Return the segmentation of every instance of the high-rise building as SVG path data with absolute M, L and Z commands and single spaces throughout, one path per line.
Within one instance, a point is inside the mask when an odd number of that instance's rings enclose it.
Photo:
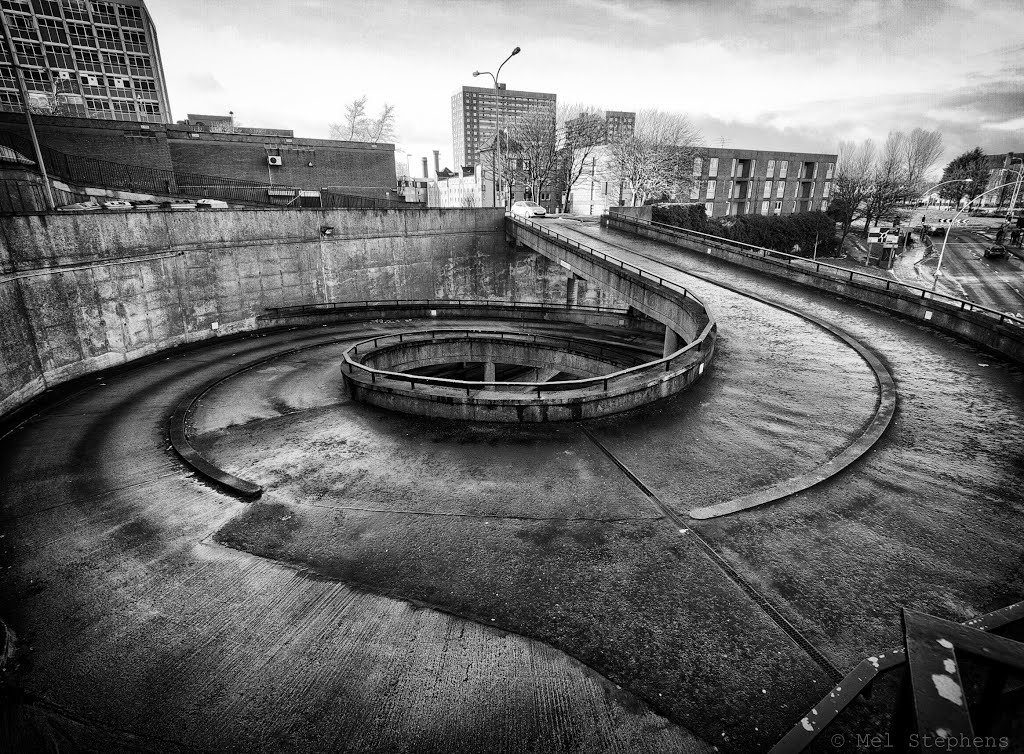
M 614 142 L 631 137 L 634 133 L 636 116 L 635 112 L 619 111 L 609 111 L 605 112 L 606 136 L 607 141 Z
M 535 110 L 548 115 L 554 120 L 556 111 L 556 95 L 547 93 L 475 87 L 464 87 L 452 97 L 452 123 L 454 163 L 456 167 L 472 166 L 479 163 L 479 149 L 489 143 L 493 143 L 498 127 L 499 114 L 503 128 L 518 116 Z
M 155 28 L 143 0 L 1 0 L 3 34 L 0 44 L 0 110 L 23 111 L 22 101 L 14 65 L 21 67 L 32 110 L 49 114 L 171 124 L 170 107 Z

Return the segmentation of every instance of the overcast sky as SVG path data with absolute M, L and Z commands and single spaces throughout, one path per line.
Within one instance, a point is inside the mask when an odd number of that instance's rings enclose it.
M 500 79 L 510 88 L 556 93 L 560 102 L 580 102 L 616 110 L 664 109 L 686 113 L 701 130 L 706 145 L 834 153 L 840 139 L 883 139 L 889 130 L 938 129 L 944 137 L 944 162 L 977 145 L 989 153 L 1024 150 L 1024 3 L 1020 0 L 892 0 L 750 0 L 518 0 L 386 0 L 370 3 L 341 0 L 146 0 L 157 29 L 175 121 L 190 113 L 227 114 L 231 110 L 245 126 L 291 128 L 300 137 L 327 137 L 329 123 L 343 121 L 344 104 L 365 93 L 372 113 L 386 102 L 396 105 L 399 148 L 410 154 L 414 173 L 420 157 L 440 148 L 442 166 L 452 166 L 451 95 L 464 85 L 490 85 L 490 77 L 472 78 L 473 69 L 494 70 L 517 44 L 523 51 L 505 66 Z

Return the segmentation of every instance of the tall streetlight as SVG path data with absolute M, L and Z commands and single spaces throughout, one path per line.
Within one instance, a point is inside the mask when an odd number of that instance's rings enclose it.
M 957 218 L 971 206 L 975 200 L 983 196 L 1015 184 L 1015 182 L 1009 182 L 995 187 L 979 194 L 974 197 L 951 219 L 946 231 L 944 237 L 937 264 L 935 275 L 936 282 L 941 273 L 940 271 L 946 246 L 951 229 Z
M 521 48 L 517 46 L 498 68 L 497 73 L 492 73 L 488 71 L 474 71 L 472 76 L 476 77 L 482 74 L 486 74 L 491 76 L 494 83 L 495 99 L 495 111 L 497 136 L 495 145 L 496 153 L 495 163 L 497 167 L 492 172 L 493 185 L 492 186 L 492 201 L 496 207 L 497 184 L 499 179 L 498 169 L 500 170 L 501 160 L 500 162 L 501 112 L 499 93 L 499 84 L 498 80 L 501 70 L 505 63 L 520 52 Z M 505 204 L 503 196 L 503 209 Z
M 11 57 L 24 109 L 27 124 L 34 150 L 38 167 L 42 176 L 43 192 L 48 211 L 55 211 L 55 205 L 48 176 L 35 129 L 24 75 L 17 51 L 13 44 L 6 14 L 0 12 L 0 24 L 4 40 Z
M 1009 211 L 1010 215 L 1013 215 L 1021 188 L 1022 178 L 1024 175 L 1021 170 L 1014 170 L 1011 168 L 1004 168 L 1004 172 L 1013 172 L 1017 173 L 1017 177 L 1015 184 L 1014 192 L 1010 204 Z M 1010 164 L 1012 165 L 1014 161 L 1020 161 L 1024 168 L 1024 158 L 1017 157 L 1011 159 Z

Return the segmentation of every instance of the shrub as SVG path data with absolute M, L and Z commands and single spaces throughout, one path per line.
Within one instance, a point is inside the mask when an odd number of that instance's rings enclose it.
M 814 253 L 815 241 L 817 237 L 817 256 L 824 257 L 835 256 L 838 250 L 838 240 L 835 235 L 835 222 L 823 212 L 810 212 L 781 216 L 770 216 L 755 214 L 731 216 L 709 220 L 706 215 L 703 204 L 665 204 L 653 207 L 653 220 L 687 230 L 692 230 L 780 252 L 809 257 Z

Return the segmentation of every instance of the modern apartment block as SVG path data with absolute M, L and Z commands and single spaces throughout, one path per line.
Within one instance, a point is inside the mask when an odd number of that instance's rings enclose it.
M 670 197 L 672 201 L 704 204 L 708 217 L 749 214 L 776 215 L 827 209 L 838 155 L 832 154 L 744 150 L 728 148 L 703 148 L 692 160 L 692 171 L 684 177 L 690 188 L 684 194 Z M 617 180 L 604 147 L 592 155 L 572 193 L 572 211 L 579 214 L 602 214 L 610 206 L 632 203 L 632 194 L 628 186 Z
M 692 180 L 689 195 L 680 199 L 704 204 L 708 217 L 750 214 L 779 215 L 827 209 L 838 155 L 833 154 L 740 150 L 728 148 L 703 148 L 700 156 L 693 158 Z
M 0 110 L 21 112 L 23 108 L 15 69 L 18 65 L 23 73 L 31 107 L 35 111 L 58 115 L 171 124 L 171 113 L 155 28 L 143 0 L 0 0 L 4 33 L 0 43 Z
M 454 164 L 456 168 L 479 164 L 479 150 L 493 141 L 498 129 L 499 116 L 502 128 L 517 117 L 532 111 L 544 113 L 554 119 L 556 111 L 556 94 L 535 92 L 463 86 L 461 90 L 452 96 L 452 124 Z

